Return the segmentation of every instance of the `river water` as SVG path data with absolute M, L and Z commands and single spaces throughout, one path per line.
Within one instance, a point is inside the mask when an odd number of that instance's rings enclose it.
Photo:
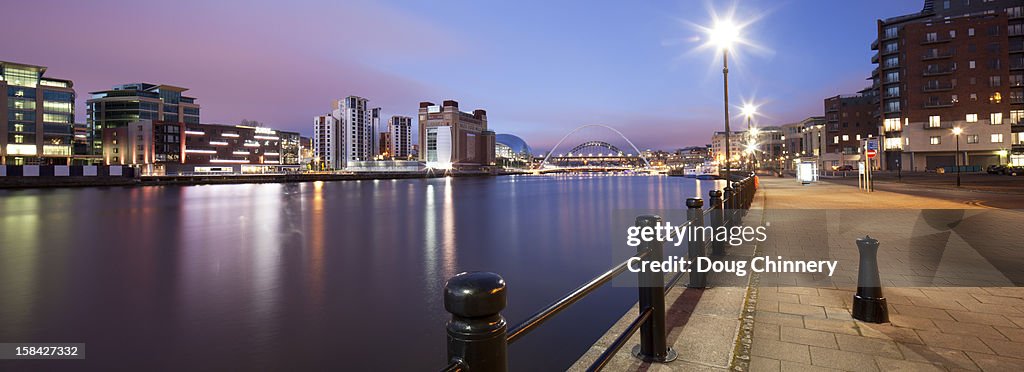
M 0 342 L 85 342 L 87 359 L 76 361 L 0 361 L 0 367 L 130 370 L 251 370 L 256 369 L 437 370 L 446 365 L 442 289 L 446 279 L 461 271 L 494 271 L 508 282 L 509 305 L 504 314 L 511 326 L 611 266 L 610 215 L 628 209 L 681 208 L 686 197 L 706 196 L 713 182 L 662 176 L 599 175 L 566 175 L 159 187 L 53 189 L 0 191 Z M 604 287 L 510 347 L 510 361 L 513 370 L 565 370 L 636 301 L 636 289 Z

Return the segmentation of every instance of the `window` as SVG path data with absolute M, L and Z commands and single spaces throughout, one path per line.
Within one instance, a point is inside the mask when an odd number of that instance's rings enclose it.
M 901 127 L 900 118 L 886 118 L 883 123 L 884 129 L 885 132 L 896 131 L 900 131 Z
M 929 140 L 929 143 L 932 145 L 939 145 L 941 142 L 941 137 L 939 136 L 931 136 Z
M 940 116 L 934 115 L 933 116 L 929 116 L 929 123 L 928 127 L 931 128 L 937 128 L 941 126 L 941 123 Z
M 976 93 L 972 93 L 971 95 L 970 93 L 970 97 L 971 101 L 977 101 L 977 95 Z
M 975 29 L 973 28 L 969 28 L 968 31 L 968 36 L 974 36 L 975 34 Z
M 950 30 L 949 33 L 950 38 L 955 38 L 956 36 L 956 31 L 954 30 Z M 948 1 L 947 2 L 948 4 Z
M 976 62 L 974 60 L 970 60 L 969 63 L 969 68 L 971 69 L 975 69 L 976 65 Z
M 885 82 L 889 83 L 893 82 L 897 82 L 900 80 L 898 71 L 892 71 L 886 73 L 886 78 Z
M 979 135 L 975 134 L 971 134 L 966 136 L 966 143 L 969 144 L 975 144 L 979 143 Z
M 990 87 L 999 87 L 1001 84 L 1001 76 L 990 76 Z
M 1003 141 L 1003 134 L 999 133 L 995 133 L 997 134 L 991 134 L 991 143 L 1002 143 Z
M 893 38 L 897 37 L 898 33 L 898 27 L 896 26 L 890 26 L 885 29 L 885 38 L 890 39 L 888 38 Z
M 834 136 L 833 144 L 834 142 L 834 144 L 838 144 L 839 143 L 840 137 L 838 136 Z
M 990 116 L 990 124 L 995 125 L 1003 124 L 1002 123 L 1002 113 L 1000 112 L 998 113 L 991 113 Z
M 846 134 L 842 135 L 842 141 L 849 141 L 849 135 L 844 135 Z
M 856 140 L 860 141 L 861 139 L 861 135 L 859 134 L 856 135 Z
M 926 34 L 926 42 L 934 42 L 938 40 L 937 35 L 938 34 L 934 32 L 930 32 Z
M 966 117 L 966 121 L 970 123 L 973 123 L 978 121 L 978 117 L 977 114 L 967 114 Z
M 19 144 L 24 143 L 24 136 L 22 135 L 14 135 L 14 142 L 15 144 Z
M 1010 117 L 1010 123 L 1011 125 L 1018 124 L 1024 124 L 1024 110 L 1012 110 L 1011 109 L 1009 119 Z

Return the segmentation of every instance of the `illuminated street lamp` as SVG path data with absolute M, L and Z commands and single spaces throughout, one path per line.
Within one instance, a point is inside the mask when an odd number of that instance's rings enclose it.
M 962 133 L 962 129 L 959 127 L 955 127 L 951 130 L 955 136 L 956 146 L 955 154 L 956 176 L 956 186 L 959 187 L 961 186 L 960 154 L 959 143 L 960 134 Z
M 731 20 L 726 19 L 724 20 L 717 20 L 714 28 L 710 30 L 709 35 L 710 43 L 721 49 L 723 57 L 723 73 L 725 124 L 726 171 L 725 177 L 727 181 L 731 183 L 729 163 L 731 159 L 730 152 L 730 125 L 728 85 L 728 57 L 729 51 L 732 46 L 739 38 L 740 27 L 736 26 Z

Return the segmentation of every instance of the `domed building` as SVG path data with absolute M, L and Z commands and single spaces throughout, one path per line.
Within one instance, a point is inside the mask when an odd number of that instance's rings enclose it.
M 510 134 L 497 134 L 495 137 L 495 158 L 498 165 L 506 167 L 519 168 L 527 168 L 532 160 L 532 149 L 524 140 L 517 136 Z

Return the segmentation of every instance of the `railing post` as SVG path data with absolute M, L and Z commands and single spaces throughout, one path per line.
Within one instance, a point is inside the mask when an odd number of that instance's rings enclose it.
M 507 359 L 506 322 L 500 313 L 506 306 L 506 287 L 503 278 L 497 274 L 488 272 L 465 272 L 452 277 L 445 285 L 444 301 L 445 309 L 453 316 L 447 324 L 447 354 L 449 363 L 458 363 L 472 371 L 507 371 L 508 367 Z
M 703 200 L 700 198 L 688 198 L 686 202 L 687 210 L 687 217 L 692 227 L 688 242 L 687 251 L 689 260 L 695 263 L 698 257 L 706 257 L 703 232 L 704 221 Z M 706 288 L 706 273 L 692 270 L 689 275 L 689 282 L 687 287 L 692 288 Z M 702 231 L 698 234 L 693 232 L 697 231 Z
M 730 180 L 724 190 L 724 208 L 723 212 L 724 218 L 724 226 L 729 227 L 733 226 L 733 215 L 735 200 L 735 191 Z
M 665 318 L 664 277 L 662 272 L 648 271 L 642 271 L 638 273 L 639 310 L 641 314 L 649 309 L 652 311 L 651 316 L 640 326 L 640 334 L 641 344 L 634 347 L 631 355 L 646 362 L 654 362 L 667 363 L 676 359 L 677 353 L 667 345 Z M 644 262 L 659 261 L 663 260 L 663 242 L 655 240 L 656 241 L 644 242 L 638 246 L 638 252 L 649 251 L 643 258 Z M 654 215 L 643 215 L 637 217 L 635 223 L 636 227 L 654 227 L 660 225 L 661 217 Z
M 715 232 L 721 226 L 725 226 L 725 216 L 723 196 L 723 192 L 720 190 L 711 190 L 709 193 L 711 206 L 711 226 Z M 717 239 L 712 239 L 712 256 L 721 256 L 725 254 L 724 246 L 725 242 Z
M 887 302 L 882 292 L 877 259 L 878 241 L 867 236 L 856 241 L 859 252 L 858 287 L 854 297 L 852 313 L 853 318 L 866 322 L 877 323 L 885 323 L 889 321 L 888 316 Z

